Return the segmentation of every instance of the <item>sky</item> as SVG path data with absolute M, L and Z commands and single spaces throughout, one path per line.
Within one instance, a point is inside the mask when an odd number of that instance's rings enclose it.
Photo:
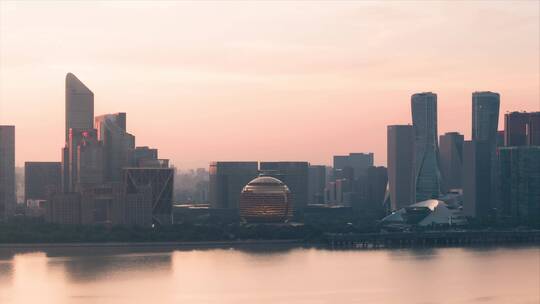
M 471 92 L 489 90 L 501 93 L 501 111 L 499 129 L 503 129 L 503 114 L 508 111 L 540 111 L 540 1 L 464 1 L 454 2 L 418 1 L 343 1 L 191 2 L 169 1 L 156 2 L 28 1 L 0 1 L 0 124 L 16 125 L 16 163 L 21 166 L 26 161 L 60 161 L 60 149 L 64 145 L 65 75 L 71 71 L 95 93 L 95 115 L 127 111 L 128 131 L 136 136 L 136 144 L 159 148 L 161 158 L 168 158 L 179 168 L 207 167 L 210 160 L 304 160 L 316 164 L 332 164 L 332 156 L 352 152 L 374 152 L 377 165 L 386 165 L 386 125 L 411 123 L 410 95 L 429 90 L 438 94 L 438 133 L 457 131 L 471 137 Z

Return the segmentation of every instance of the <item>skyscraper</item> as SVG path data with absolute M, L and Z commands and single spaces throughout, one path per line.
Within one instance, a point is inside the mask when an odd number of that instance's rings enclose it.
M 30 200 L 40 201 L 48 199 L 51 194 L 61 192 L 61 162 L 25 162 L 25 197 L 24 202 L 26 203 Z
M 498 182 L 498 176 L 497 145 L 498 125 L 500 101 L 500 94 L 493 92 L 486 91 L 484 92 L 474 92 L 472 95 L 472 141 L 479 141 L 486 142 L 489 150 L 490 168 L 490 174 L 489 178 L 491 182 L 491 198 L 490 200 L 491 208 L 495 207 L 494 202 L 497 201 L 499 187 L 497 186 Z
M 344 170 L 347 168 L 352 168 L 353 172 L 353 178 L 357 179 L 365 177 L 367 174 L 367 169 L 374 164 L 374 153 L 349 153 L 349 155 L 338 155 L 333 157 L 333 164 L 334 170 Z
M 74 75 L 70 73 L 66 74 L 65 92 L 65 146 L 62 150 L 62 187 L 63 192 L 70 192 L 75 191 L 75 184 L 77 180 L 77 152 L 79 141 L 81 137 L 81 133 L 85 130 L 90 130 L 93 128 L 94 110 L 94 94 Z
M 462 181 L 463 187 L 463 208 L 465 216 L 482 218 L 491 215 L 493 205 L 491 200 L 493 199 L 492 186 L 490 178 L 491 174 L 491 162 L 490 157 L 491 143 L 484 141 L 476 141 L 464 141 L 463 150 L 463 177 Z
M 129 157 L 135 147 L 135 137 L 132 135 L 126 132 L 126 113 L 117 113 L 98 116 L 95 119 L 95 126 L 98 135 L 98 139 L 103 143 L 104 157 L 104 180 L 107 182 L 120 182 L 122 179 L 122 168 L 126 167 L 130 165 L 130 161 Z
M 388 183 L 388 171 L 386 167 L 380 166 L 373 166 L 368 168 L 367 175 L 367 179 L 366 183 L 363 188 L 362 195 L 363 199 L 366 203 L 364 207 L 367 212 L 376 216 L 376 217 L 384 215 L 383 213 L 383 203 L 385 192 L 386 187 Z
M 481 141 L 487 141 L 491 150 L 495 153 L 496 142 L 498 127 L 498 122 L 500 102 L 500 96 L 498 93 L 490 92 L 474 92 L 472 95 L 472 140 Z
M 15 210 L 16 203 L 15 186 L 15 127 L 13 126 L 0 125 L 0 221 L 4 220 L 13 215 Z
M 431 92 L 412 94 L 411 101 L 412 118 L 415 135 L 415 164 L 416 202 L 438 197 L 440 193 L 440 174 L 437 153 L 438 155 L 437 114 L 437 95 Z
M 97 139 L 97 131 L 94 129 L 70 129 L 67 153 L 63 158 L 63 166 L 68 166 L 67 189 L 63 192 L 73 192 L 77 190 L 80 183 L 98 183 L 103 182 L 103 148 L 101 143 Z M 62 179 L 64 184 L 65 177 Z M 67 172 L 64 168 L 63 172 Z
M 172 224 L 172 207 L 174 180 L 174 169 L 165 167 L 153 167 L 151 168 L 124 168 L 124 178 L 123 189 L 124 197 L 133 194 L 141 193 L 141 189 L 149 185 L 151 193 L 152 219 L 154 223 L 161 225 L 167 225 Z
M 450 132 L 440 136 L 439 156 L 442 179 L 442 188 L 445 193 L 452 189 L 461 189 L 462 185 L 462 169 L 464 136 L 456 132 Z
M 325 190 L 326 182 L 326 166 L 322 165 L 309 165 L 308 182 L 308 203 L 313 204 L 320 204 L 324 203 Z
M 241 191 L 246 184 L 258 176 L 258 162 L 224 162 L 223 161 L 210 163 L 209 172 L 209 200 L 212 208 L 229 209 L 234 209 L 238 208 L 238 204 Z
M 534 112 L 530 114 L 530 116 L 528 134 L 528 144 L 532 146 L 540 146 L 540 112 Z
M 505 114 L 504 128 L 505 127 L 504 133 L 505 139 L 505 146 L 509 147 L 514 146 L 540 145 L 540 112 L 513 112 Z
M 93 127 L 94 111 L 94 95 L 76 76 L 69 72 L 66 76 L 66 92 L 65 99 L 66 103 L 65 134 L 66 143 L 69 139 L 69 129 L 90 129 Z
M 499 158 L 501 174 L 500 189 L 501 187 L 501 204 L 499 207 L 499 214 L 505 217 L 509 217 L 526 224 L 540 223 L 540 146 L 520 146 L 518 147 L 505 147 L 500 149 L 499 154 Z
M 77 153 L 76 170 L 75 189 L 78 189 L 82 185 L 91 185 L 95 186 L 104 183 L 104 160 L 103 145 L 97 138 L 97 134 L 95 129 L 91 129 L 82 131 L 80 141 L 77 147 Z
M 387 206 L 392 210 L 398 210 L 415 202 L 415 157 L 414 134 L 414 128 L 410 125 L 392 125 L 387 127 L 387 148 L 388 182 L 388 196 L 390 200 L 390 206 Z
M 142 165 L 146 162 L 150 161 L 154 161 L 158 159 L 158 150 L 156 149 L 150 148 L 147 146 L 139 146 L 141 147 L 136 147 L 130 154 L 130 159 L 129 161 L 131 165 L 137 167 Z
M 510 147 L 511 146 L 523 146 L 527 145 L 527 132 L 529 120 L 529 113 L 521 112 L 514 112 L 510 113 L 506 113 L 504 116 L 504 146 Z
M 301 213 L 308 203 L 308 170 L 309 162 L 291 162 L 283 161 L 281 162 L 260 162 L 260 171 L 265 174 L 276 178 L 284 182 L 289 187 L 291 194 L 294 212 L 296 214 Z

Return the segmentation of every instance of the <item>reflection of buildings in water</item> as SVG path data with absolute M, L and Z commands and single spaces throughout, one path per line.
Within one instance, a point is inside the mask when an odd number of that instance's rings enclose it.
M 11 260 L 5 260 L 2 258 L 0 258 L 0 286 L 5 286 L 11 279 L 13 275 L 14 267 L 13 269 L 13 264 Z
M 405 249 L 388 250 L 387 252 L 391 259 L 398 260 L 408 260 L 425 261 L 429 261 L 434 259 L 438 257 L 439 253 L 439 249 L 430 247 L 414 247 Z
M 161 276 L 170 272 L 172 263 L 170 249 L 150 248 L 94 248 L 83 247 L 79 248 L 56 248 L 47 250 L 48 262 L 49 267 L 54 268 L 61 267 L 69 280 L 78 282 L 91 281 L 96 281 L 106 277 L 113 277 L 136 276 L 136 273 L 157 274 Z
M 56 272 L 48 267 L 46 253 L 33 249 L 28 248 L 23 250 L 2 250 L 2 259 L 0 262 L 0 287 L 15 290 L 27 290 L 31 292 L 16 293 L 9 297 L 8 302 L 12 301 L 15 303 L 38 303 L 38 297 L 43 297 L 47 298 L 48 295 L 54 295 L 60 293 L 63 287 L 62 283 L 63 274 Z M 11 256 L 8 260 L 3 258 Z M 3 303 L 1 297 L 0 302 Z

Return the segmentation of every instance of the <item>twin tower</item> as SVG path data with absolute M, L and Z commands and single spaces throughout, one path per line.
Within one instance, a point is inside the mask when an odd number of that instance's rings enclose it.
M 430 92 L 412 94 L 411 103 L 412 125 L 393 125 L 388 127 L 388 169 L 389 187 L 387 196 L 390 201 L 391 209 L 396 210 L 412 203 L 440 197 L 445 190 L 441 183 L 446 182 L 448 185 L 448 180 L 441 171 L 438 137 L 437 114 L 437 94 Z M 487 92 L 473 92 L 472 97 L 472 132 L 471 137 L 472 141 L 478 141 L 487 142 L 489 150 L 489 157 L 493 167 L 495 167 L 500 98 L 499 93 Z M 493 184 L 496 175 L 493 170 L 491 177 Z M 449 135 L 462 136 L 454 132 Z M 460 156 L 462 147 L 458 147 Z

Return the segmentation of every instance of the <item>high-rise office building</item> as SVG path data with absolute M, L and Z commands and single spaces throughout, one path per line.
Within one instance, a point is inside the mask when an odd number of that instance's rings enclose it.
M 71 173 L 70 158 L 70 154 L 69 143 L 67 142 L 65 146 L 61 149 L 61 178 L 62 192 L 66 193 L 70 191 L 71 185 L 70 177 Z
M 144 163 L 152 162 L 158 159 L 158 150 L 156 149 L 150 148 L 147 146 L 139 146 L 141 147 L 136 147 L 130 154 L 130 159 L 129 161 L 131 165 L 135 167 L 142 166 L 144 165 Z
M 347 155 L 336 155 L 334 156 L 333 157 L 333 166 L 334 170 L 342 169 L 350 165 L 348 164 L 349 156 Z
M 501 190 L 500 201 L 501 203 L 498 209 L 500 215 L 504 217 L 509 217 L 525 224 L 530 223 L 540 223 L 540 146 L 520 146 L 518 147 L 507 147 L 499 149 L 500 177 L 501 175 L 500 186 Z
M 497 148 L 506 146 L 505 145 L 504 143 L 505 139 L 504 130 L 498 130 L 497 133 L 496 146 Z
M 135 149 L 135 137 L 132 135 L 126 132 L 126 113 L 117 113 L 98 116 L 95 119 L 95 127 L 97 131 L 98 139 L 103 143 L 104 157 L 104 180 L 107 182 L 120 182 L 122 179 L 122 168 L 130 166 L 130 153 L 133 153 L 133 149 Z
M 151 193 L 152 218 L 154 223 L 161 225 L 167 225 L 172 224 L 172 207 L 174 180 L 174 169 L 165 167 L 141 168 L 131 167 L 133 168 L 123 168 L 124 176 L 123 191 L 124 195 L 140 193 L 140 188 L 150 185 Z
M 473 217 L 484 218 L 492 215 L 493 205 L 491 200 L 493 199 L 492 186 L 490 178 L 491 174 L 491 162 L 490 158 L 491 148 L 491 143 L 486 141 L 464 141 L 463 148 L 463 176 L 462 180 L 463 196 L 463 206 L 464 214 L 469 217 Z
M 326 173 L 326 166 L 322 165 L 310 165 L 308 170 L 308 204 L 323 204 L 325 201 Z
M 25 197 L 24 201 L 26 205 L 30 200 L 39 201 L 47 200 L 49 196 L 62 191 L 61 178 L 61 162 L 25 162 Z
M 388 197 L 391 205 L 386 207 L 392 210 L 398 210 L 415 202 L 415 162 L 414 127 L 410 125 L 392 125 L 387 127 L 387 140 L 388 190 Z
M 500 96 L 498 93 L 490 92 L 474 92 L 472 95 L 472 140 L 481 141 L 487 141 L 494 150 L 498 128 L 498 122 L 500 102 Z
M 63 192 L 76 192 L 81 184 L 95 184 L 103 182 L 103 148 L 102 143 L 98 141 L 96 129 L 70 129 L 69 139 L 67 148 L 64 152 L 63 163 L 63 172 L 68 172 L 67 183 L 68 188 Z M 64 185 L 66 178 L 62 177 Z M 68 170 L 64 170 L 67 163 Z
M 104 183 L 104 155 L 102 142 L 98 141 L 97 134 L 95 129 L 91 129 L 82 131 L 79 143 L 77 147 L 76 174 L 75 184 L 77 189 L 80 185 L 98 185 Z
M 491 183 L 491 188 L 493 192 L 492 201 L 497 200 L 498 192 L 497 182 L 498 174 L 498 164 L 496 151 L 497 149 L 497 142 L 498 126 L 500 102 L 500 96 L 498 93 L 486 91 L 487 92 L 474 92 L 472 95 L 472 141 L 486 141 L 489 147 L 491 163 L 490 169 L 491 169 L 490 177 Z
M 367 173 L 367 169 L 374 164 L 374 153 L 349 153 L 349 155 L 338 155 L 333 157 L 333 164 L 334 172 L 337 170 L 345 170 L 350 167 L 353 171 L 353 179 L 359 179 L 365 177 Z M 335 177 L 337 179 L 339 174 L 334 173 Z
M 497 143 L 497 137 L 499 122 L 499 117 L 500 97 L 499 93 L 489 92 L 474 92 L 472 95 L 472 128 L 471 139 L 474 141 L 484 141 L 488 142 L 491 156 L 492 166 L 494 168 L 497 161 L 496 155 Z M 493 179 L 496 173 L 497 172 L 493 171 L 492 173 Z
M 527 146 L 527 132 L 529 120 L 529 113 L 521 112 L 512 112 L 504 115 L 504 145 L 509 147 L 510 146 Z
M 463 151 L 464 136 L 456 132 L 450 132 L 440 136 L 439 155 L 440 166 L 442 178 L 442 190 L 446 193 L 452 189 L 461 189 L 462 185 L 462 173 Z
M 83 131 L 91 129 L 70 129 L 68 138 L 67 147 L 67 154 L 63 158 L 63 166 L 68 168 L 67 171 L 68 175 L 67 178 L 63 177 L 64 180 L 67 180 L 67 189 L 63 192 L 74 192 L 76 189 L 76 185 L 78 178 L 78 147 L 81 140 Z M 62 153 L 66 153 L 65 149 Z M 67 170 L 63 170 L 64 172 Z
M 513 112 L 505 114 L 504 128 L 505 127 L 504 133 L 505 141 L 504 145 L 508 147 L 515 146 L 540 145 L 540 112 Z
M 93 128 L 94 112 L 94 97 L 93 92 L 88 89 L 74 74 L 68 73 L 65 80 L 65 146 L 62 150 L 62 188 L 63 192 L 71 192 L 75 191 L 77 177 L 77 157 L 78 145 L 81 138 L 81 133 L 86 130 L 90 130 Z
M 528 133 L 528 144 L 532 146 L 540 146 L 540 110 L 539 112 L 535 112 L 530 114 L 530 117 Z
M 433 198 L 437 198 L 440 194 L 440 175 L 438 159 L 437 110 L 437 95 L 431 92 L 412 94 L 411 101 L 412 120 L 415 134 L 415 165 L 416 201 L 422 201 Z
M 368 168 L 366 181 L 362 195 L 363 199 L 365 202 L 365 209 L 369 214 L 378 215 L 382 215 L 383 208 L 383 204 L 385 193 L 386 187 L 388 183 L 388 171 L 386 167 L 380 166 L 373 166 Z
M 249 161 L 245 162 L 223 161 L 219 161 L 210 163 L 209 170 L 209 200 L 212 208 L 227 209 L 234 209 L 238 208 L 240 194 L 244 186 L 256 177 L 258 176 L 258 163 Z
M 52 194 L 50 198 L 46 201 L 45 206 L 45 220 L 51 223 L 64 224 L 77 225 L 81 224 L 81 197 L 79 193 L 60 193 Z
M 118 225 L 123 224 L 124 207 L 122 203 L 122 183 L 101 183 L 99 184 L 87 185 L 79 190 L 80 196 L 80 214 L 81 224 L 86 225 Z
M 65 99 L 66 105 L 65 129 L 65 139 L 67 143 L 69 139 L 69 129 L 90 129 L 93 127 L 94 111 L 94 95 L 76 76 L 69 72 L 66 76 L 66 84 Z
M 0 221 L 5 220 L 13 215 L 15 211 L 16 202 L 15 175 L 15 126 L 0 125 Z
M 152 189 L 151 185 L 141 185 L 143 186 L 130 188 L 123 193 L 124 215 L 123 224 L 130 226 L 152 226 Z
M 260 162 L 260 169 L 262 173 L 276 178 L 284 182 L 289 188 L 291 192 L 293 207 L 295 214 L 301 213 L 308 203 L 308 170 L 309 162 L 285 162 Z

